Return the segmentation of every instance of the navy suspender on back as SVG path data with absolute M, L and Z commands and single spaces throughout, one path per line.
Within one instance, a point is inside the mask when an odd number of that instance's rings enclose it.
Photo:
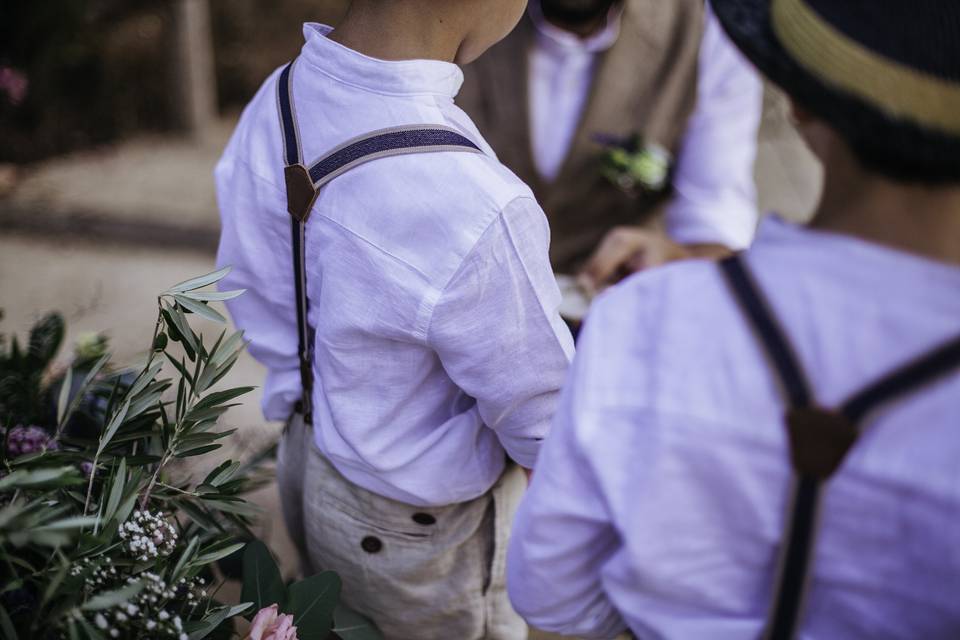
M 314 331 L 309 327 L 305 261 L 305 226 L 320 189 L 330 181 L 356 167 L 376 159 L 395 155 L 447 151 L 482 153 L 476 144 L 453 129 L 438 125 L 415 125 L 380 130 L 344 143 L 307 167 L 304 163 L 293 100 L 291 77 L 295 60 L 282 69 L 278 82 L 278 105 L 284 145 L 285 179 L 289 213 L 291 217 L 293 260 L 298 327 L 298 357 L 303 393 L 299 408 L 307 424 L 312 424 L 312 402 L 313 380 L 312 360 Z
M 793 638 L 799 626 L 815 540 L 818 510 L 823 486 L 837 470 L 856 441 L 864 419 L 880 406 L 960 367 L 960 337 L 921 357 L 856 394 L 835 411 L 817 407 L 796 355 L 757 285 L 738 255 L 720 262 L 722 271 L 744 313 L 750 321 L 775 369 L 789 401 L 786 419 L 792 464 L 795 475 L 791 509 L 781 547 L 776 587 L 764 635 L 766 639 L 785 640 Z

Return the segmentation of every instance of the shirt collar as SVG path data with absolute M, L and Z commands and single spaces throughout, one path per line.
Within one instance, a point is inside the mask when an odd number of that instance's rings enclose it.
M 617 3 L 610 9 L 604 27 L 597 32 L 585 38 L 579 36 L 554 25 L 547 21 L 543 14 L 539 0 L 532 0 L 529 4 L 528 13 L 536 31 L 538 45 L 558 55 L 591 54 L 602 52 L 613 46 L 619 36 L 623 12 L 623 3 Z
M 459 91 L 464 79 L 462 71 L 456 64 L 437 60 L 420 59 L 395 61 L 382 60 L 368 56 L 337 43 L 326 36 L 334 29 L 329 26 L 316 23 L 306 23 L 303 29 L 305 43 L 301 51 L 301 58 L 311 66 L 341 82 L 382 94 L 411 95 L 426 94 L 439 95 L 454 98 Z

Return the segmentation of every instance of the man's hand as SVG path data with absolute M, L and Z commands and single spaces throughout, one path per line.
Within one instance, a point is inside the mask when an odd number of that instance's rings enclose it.
M 730 254 L 730 250 L 725 246 L 717 244 L 701 244 L 683 245 L 675 242 L 663 233 L 636 227 L 616 227 L 607 234 L 578 277 L 580 284 L 588 290 L 596 291 L 613 284 L 633 273 L 665 264 L 674 261 L 693 258 L 718 259 Z

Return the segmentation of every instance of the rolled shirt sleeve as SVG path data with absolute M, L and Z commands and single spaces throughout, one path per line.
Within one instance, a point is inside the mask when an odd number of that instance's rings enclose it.
M 762 82 L 754 69 L 727 38 L 708 5 L 699 61 L 698 102 L 689 122 L 679 153 L 674 183 L 675 196 L 666 213 L 667 232 L 675 241 L 686 244 L 715 243 L 737 250 L 746 248 L 752 241 L 757 225 L 756 187 L 754 181 L 754 165 L 757 148 L 757 136 L 762 110 Z
M 546 441 L 530 487 L 517 513 L 509 546 L 507 564 L 507 586 L 513 606 L 531 625 L 546 631 L 585 638 L 613 638 L 628 628 L 605 592 L 601 582 L 601 569 L 619 548 L 619 539 L 610 519 L 601 487 L 578 443 L 577 428 L 579 422 L 590 418 L 579 411 L 588 374 L 585 364 L 578 355 L 566 385 L 550 437 Z M 589 340 L 590 323 L 580 341 Z
M 440 295 L 434 307 L 427 339 L 453 382 L 475 400 L 484 425 L 494 430 L 509 455 L 524 467 L 532 468 L 549 427 L 559 398 L 559 392 L 573 352 L 573 338 L 559 315 L 560 294 L 548 260 L 549 230 L 544 213 L 533 199 L 525 197 L 514 199 L 488 227 Z

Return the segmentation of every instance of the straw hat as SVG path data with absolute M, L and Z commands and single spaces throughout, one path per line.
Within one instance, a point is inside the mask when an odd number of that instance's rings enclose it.
M 846 139 L 865 166 L 895 178 L 931 182 L 960 182 L 960 1 L 946 0 L 710 0 L 716 14 L 731 39 L 758 68 L 802 106 L 827 122 Z

